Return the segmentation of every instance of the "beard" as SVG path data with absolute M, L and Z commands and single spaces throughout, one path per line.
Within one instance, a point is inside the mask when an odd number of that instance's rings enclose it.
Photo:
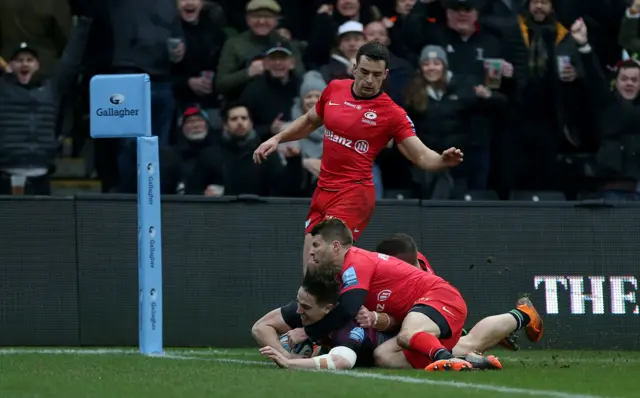
M 202 140 L 206 137 L 207 133 L 207 131 L 198 131 L 184 136 L 190 141 L 198 141 Z

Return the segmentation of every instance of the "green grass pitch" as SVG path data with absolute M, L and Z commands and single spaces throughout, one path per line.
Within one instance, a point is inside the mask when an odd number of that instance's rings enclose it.
M 258 397 L 291 398 L 361 397 L 365 398 L 418 397 L 550 397 L 563 398 L 640 397 L 640 359 L 635 352 L 546 351 L 494 352 L 503 360 L 503 371 L 454 373 L 426 373 L 422 371 L 395 371 L 376 369 L 361 369 L 339 372 L 306 372 L 279 369 L 259 356 L 256 349 L 228 350 L 202 349 L 195 350 L 169 349 L 164 357 L 143 357 L 134 349 L 118 349 L 2 348 L 0 352 L 0 398 L 66 398 L 71 397 L 112 398 L 173 398 L 177 397 L 194 398 L 205 397 L 254 398 Z

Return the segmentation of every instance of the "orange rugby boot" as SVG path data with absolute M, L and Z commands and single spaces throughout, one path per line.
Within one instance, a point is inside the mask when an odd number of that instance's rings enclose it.
M 474 370 L 502 370 L 502 365 L 498 358 L 492 355 L 484 356 L 478 353 L 472 352 L 461 358 L 468 362 L 469 362 Z
M 513 332 L 499 342 L 500 345 L 512 351 L 517 351 L 521 348 L 520 347 L 517 342 L 518 335 Z
M 436 361 L 432 363 L 425 368 L 425 371 L 429 372 L 440 371 L 465 371 L 473 369 L 473 365 L 465 360 L 458 358 L 450 358 L 452 359 L 440 360 Z
M 517 309 L 525 313 L 529 316 L 530 320 L 529 324 L 525 328 L 525 333 L 529 341 L 536 343 L 539 342 L 543 335 L 544 330 L 542 317 L 541 317 L 528 297 L 521 297 L 517 302 Z

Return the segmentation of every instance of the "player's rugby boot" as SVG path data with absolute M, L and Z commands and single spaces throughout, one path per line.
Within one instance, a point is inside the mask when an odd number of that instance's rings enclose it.
M 462 359 L 458 358 L 454 358 L 450 359 L 444 360 L 439 360 L 432 363 L 425 368 L 425 371 L 431 372 L 436 371 L 463 371 L 472 370 L 473 368 L 472 364 Z
M 519 351 L 520 347 L 517 342 L 518 335 L 513 332 L 499 342 L 500 345 L 510 350 L 515 351 Z
M 539 342 L 543 335 L 544 330 L 543 325 L 543 321 L 541 317 L 533 305 L 529 298 L 525 297 L 521 297 L 517 302 L 517 309 L 524 312 L 529 316 L 530 320 L 529 324 L 525 328 L 525 333 L 529 341 L 536 343 Z
M 463 359 L 471 364 L 474 370 L 502 370 L 502 365 L 498 358 L 492 355 L 484 356 L 478 353 L 472 352 L 465 355 L 462 359 Z

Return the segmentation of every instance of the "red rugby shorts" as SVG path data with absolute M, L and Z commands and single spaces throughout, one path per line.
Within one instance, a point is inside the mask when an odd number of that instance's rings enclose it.
M 369 223 L 375 207 L 375 186 L 364 186 L 359 184 L 337 191 L 328 191 L 318 187 L 313 194 L 310 210 L 307 217 L 305 228 L 305 233 L 309 233 L 313 228 L 322 221 L 331 218 L 336 218 L 342 220 L 352 232 L 355 241 L 357 240 Z

